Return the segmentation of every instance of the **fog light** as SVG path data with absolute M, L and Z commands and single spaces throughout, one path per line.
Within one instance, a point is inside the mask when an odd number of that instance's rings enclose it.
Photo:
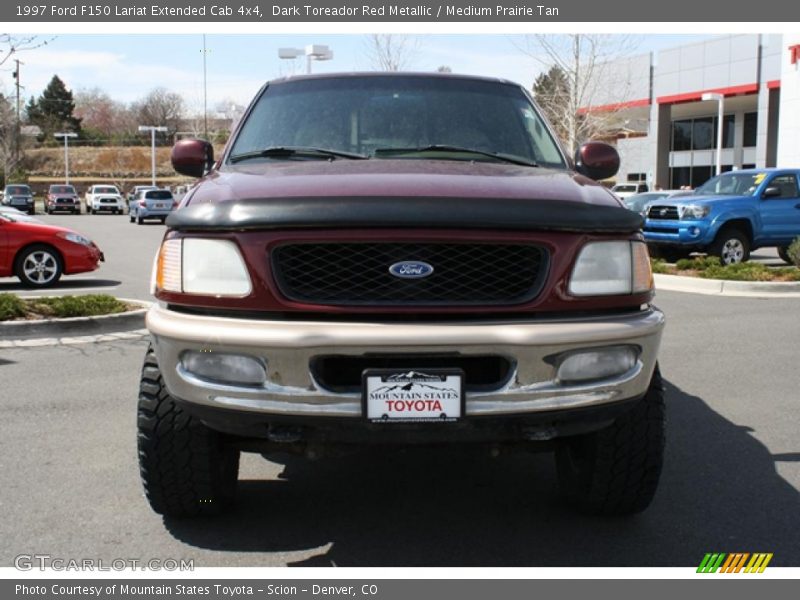
M 693 226 L 688 229 L 689 234 L 694 237 L 698 236 L 701 230 L 697 227 Z
M 214 382 L 236 385 L 261 385 L 266 382 L 266 370 L 263 362 L 255 357 L 214 352 L 204 352 L 186 351 L 181 358 L 181 364 L 184 370 L 197 377 Z
M 638 350 L 631 346 L 620 346 L 616 347 L 599 348 L 567 354 L 561 361 L 557 373 L 557 378 L 561 383 L 582 382 L 606 378 L 620 375 L 630 370 L 635 365 L 638 355 Z

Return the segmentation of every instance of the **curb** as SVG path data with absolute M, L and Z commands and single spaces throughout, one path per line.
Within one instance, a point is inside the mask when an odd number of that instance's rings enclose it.
M 664 274 L 654 274 L 656 290 L 670 291 L 710 295 L 717 295 L 738 297 L 779 298 L 800 298 L 800 282 L 755 282 L 716 280 Z
M 30 340 L 34 338 L 45 338 L 51 341 L 66 336 L 99 336 L 144 329 L 145 325 L 145 316 L 152 303 L 138 300 L 119 298 L 120 301 L 141 306 L 141 309 L 123 313 L 86 317 L 78 317 L 58 319 L 48 319 L 29 321 L 13 321 L 0 323 L 0 344 L 22 340 Z

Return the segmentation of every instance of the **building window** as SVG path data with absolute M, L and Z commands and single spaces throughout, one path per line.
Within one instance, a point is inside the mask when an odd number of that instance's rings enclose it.
M 691 175 L 691 187 L 695 189 L 710 179 L 712 175 L 712 167 L 708 166 L 696 166 L 692 168 Z
M 708 150 L 716 146 L 714 138 L 714 119 L 710 117 L 694 119 L 693 123 L 692 150 Z
M 692 120 L 673 121 L 673 127 L 672 146 L 671 150 L 676 151 L 682 151 L 691 150 L 692 126 Z
M 689 119 L 672 122 L 672 151 L 704 150 L 715 149 L 717 144 L 717 117 L 706 117 L 702 118 Z M 723 148 L 733 148 L 735 143 L 735 115 L 730 114 L 723 117 Z M 751 113 L 755 118 L 756 113 Z
M 757 113 L 753 112 L 744 114 L 744 132 L 743 147 L 756 147 L 757 131 Z
M 627 176 L 627 181 L 632 182 L 639 182 L 646 181 L 647 175 L 646 177 L 646 173 L 629 173 Z
M 677 167 L 671 169 L 671 189 L 677 190 L 682 188 L 682 187 L 690 185 L 691 169 L 690 167 Z
M 723 148 L 733 148 L 735 139 L 735 115 L 725 115 L 723 118 Z M 716 125 L 716 118 L 715 123 Z M 716 136 L 716 129 L 715 134 Z

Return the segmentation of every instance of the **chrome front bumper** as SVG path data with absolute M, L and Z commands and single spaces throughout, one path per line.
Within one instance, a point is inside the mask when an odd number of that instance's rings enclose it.
M 492 354 L 508 357 L 514 366 L 513 374 L 503 388 L 485 392 L 466 392 L 466 417 L 522 414 L 590 407 L 644 396 L 654 369 L 664 323 L 664 315 L 654 308 L 626 315 L 512 322 L 420 323 L 391 323 L 253 320 L 184 314 L 156 305 L 147 314 L 147 324 L 167 389 L 173 396 L 189 403 L 252 413 L 312 417 L 362 417 L 362 405 L 359 393 L 334 393 L 316 383 L 308 365 L 314 357 L 325 355 L 455 353 L 467 356 Z M 635 366 L 621 375 L 588 383 L 565 385 L 556 380 L 556 366 L 548 358 L 565 352 L 625 344 L 633 345 L 641 349 Z M 182 368 L 180 358 L 184 351 L 237 353 L 259 357 L 267 366 L 267 383 L 259 387 L 223 385 L 200 379 Z

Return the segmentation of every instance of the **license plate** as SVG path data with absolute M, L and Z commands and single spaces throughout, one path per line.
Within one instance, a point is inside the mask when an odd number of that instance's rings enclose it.
M 370 421 L 383 423 L 396 422 L 454 422 L 464 415 L 465 396 L 463 371 L 456 369 L 377 369 L 364 371 L 362 378 L 364 416 Z
M 165 204 L 161 203 L 156 203 L 155 205 L 154 203 L 154 208 L 157 209 L 161 209 L 165 208 Z

